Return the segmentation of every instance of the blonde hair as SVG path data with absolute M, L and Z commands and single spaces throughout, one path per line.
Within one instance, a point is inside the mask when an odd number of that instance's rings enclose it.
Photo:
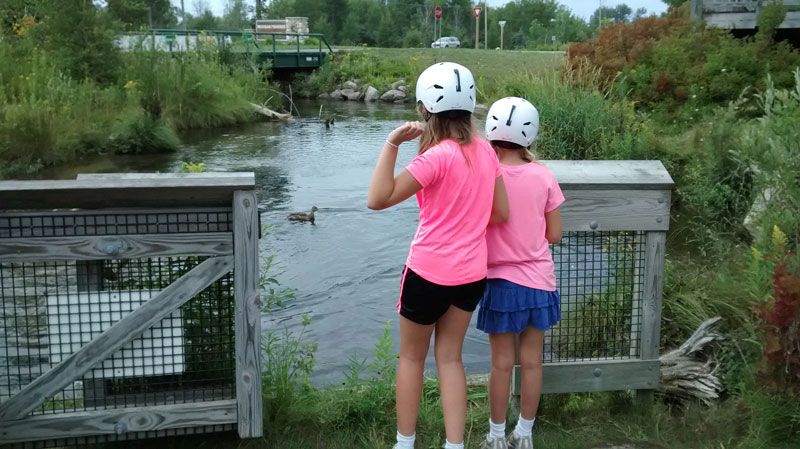
M 528 162 L 538 162 L 535 156 L 529 147 L 524 147 L 515 143 L 497 140 L 494 140 L 490 142 L 494 148 L 497 149 L 497 147 L 509 150 L 517 150 L 518 153 L 521 159 Z
M 429 149 L 446 139 L 450 139 L 456 142 L 460 145 L 468 144 L 472 141 L 475 131 L 471 113 L 455 114 L 450 115 L 446 112 L 437 114 L 430 114 L 420 102 L 418 105 L 418 112 L 424 117 L 428 114 L 428 119 L 422 135 L 420 137 L 420 141 L 418 154 L 422 154 Z M 469 164 L 469 159 L 462 146 L 460 150 Z

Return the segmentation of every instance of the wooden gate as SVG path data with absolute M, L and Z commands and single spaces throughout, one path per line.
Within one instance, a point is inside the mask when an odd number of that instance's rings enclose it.
M 69 444 L 174 435 L 236 428 L 243 439 L 262 435 L 260 352 L 259 262 L 258 252 L 259 220 L 253 173 L 82 175 L 73 181 L 0 181 L 0 294 L 2 299 L 0 345 L 0 445 L 39 440 L 57 440 Z

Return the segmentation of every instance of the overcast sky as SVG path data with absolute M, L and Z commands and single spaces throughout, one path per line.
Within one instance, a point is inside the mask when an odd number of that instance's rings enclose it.
M 644 7 L 651 13 L 659 14 L 666 11 L 667 7 L 665 3 L 661 0 L 602 0 L 602 4 L 607 7 L 613 7 L 621 3 L 625 3 L 634 10 Z M 587 20 L 597 8 L 601 2 L 600 0 L 559 0 L 560 3 L 564 4 L 573 10 L 576 14 Z M 222 15 L 227 0 L 199 0 L 208 4 L 217 16 Z M 183 0 L 188 13 L 189 12 L 194 13 L 195 5 L 198 0 Z M 500 6 L 509 2 L 506 0 L 488 0 L 489 7 L 496 6 Z M 173 5 L 180 6 L 180 0 L 172 0 Z M 255 4 L 254 0 L 247 0 L 248 3 Z M 266 0 L 266 4 L 270 1 Z

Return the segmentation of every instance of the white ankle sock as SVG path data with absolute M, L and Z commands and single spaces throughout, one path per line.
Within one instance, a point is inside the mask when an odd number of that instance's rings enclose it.
M 533 419 L 529 420 L 524 419 L 520 413 L 519 419 L 515 428 L 514 432 L 517 436 L 522 437 L 530 436 L 532 433 L 532 429 L 534 425 L 535 417 Z
M 462 441 L 462 443 L 452 443 L 447 440 L 444 446 L 444 449 L 464 449 L 464 445 Z
M 410 436 L 404 436 L 398 431 L 396 436 L 397 444 L 397 449 L 414 449 L 415 433 Z
M 498 438 L 505 438 L 505 429 L 506 425 L 505 421 L 500 424 L 495 424 L 490 418 L 489 422 L 490 426 L 490 432 L 486 440 L 490 440 Z

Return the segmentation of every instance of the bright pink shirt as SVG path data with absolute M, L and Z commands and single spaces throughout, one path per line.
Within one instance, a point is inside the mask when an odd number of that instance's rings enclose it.
M 419 226 L 411 245 L 406 266 L 427 280 L 440 285 L 458 285 L 474 282 L 487 277 L 487 267 L 486 228 L 491 214 L 496 177 L 501 175 L 499 162 L 493 149 L 485 140 L 475 137 L 471 143 L 462 146 L 469 159 L 468 165 L 459 144 L 451 140 L 444 140 L 413 159 L 405 169 L 424 187 L 416 194 L 420 209 Z
M 509 199 L 509 220 L 503 224 L 489 225 L 487 232 L 488 256 L 488 277 L 504 279 L 526 287 L 550 291 L 556 290 L 556 280 L 553 260 L 545 234 L 546 230 L 545 213 L 553 211 L 564 201 L 564 197 L 554 176 L 548 168 L 535 162 L 517 166 L 501 165 L 505 185 Z

